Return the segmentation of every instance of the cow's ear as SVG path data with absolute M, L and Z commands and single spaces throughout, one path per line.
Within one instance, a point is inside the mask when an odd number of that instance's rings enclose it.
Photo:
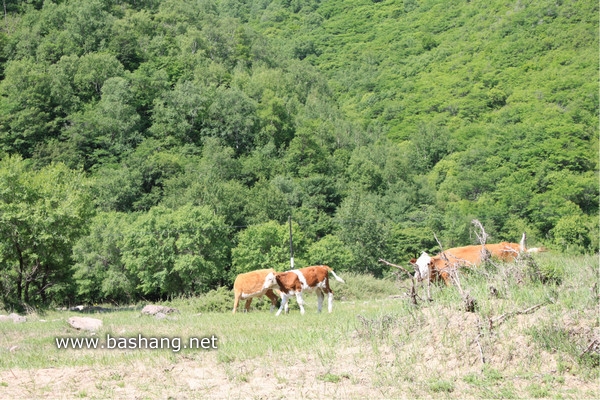
M 417 263 L 415 262 L 418 261 L 414 258 L 413 258 L 409 261 L 411 265 L 412 263 L 413 265 Z

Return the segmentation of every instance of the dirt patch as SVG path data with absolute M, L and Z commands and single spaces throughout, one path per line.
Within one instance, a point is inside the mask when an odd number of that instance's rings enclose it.
M 44 398 L 52 399 L 62 397 L 159 398 L 264 399 L 287 398 L 291 396 L 310 399 L 323 398 L 372 398 L 370 383 L 373 377 L 369 370 L 359 367 L 353 363 L 338 362 L 334 368 L 321 365 L 318 356 L 310 355 L 284 360 L 257 359 L 225 364 L 217 362 L 216 355 L 211 354 L 199 360 L 185 360 L 153 366 L 138 362 L 129 365 L 121 364 L 109 367 L 68 367 L 31 370 L 15 369 L 0 372 L 0 395 L 3 399 Z M 359 349 L 346 349 L 342 356 L 359 353 Z
M 294 397 L 309 399 L 333 398 L 346 399 L 430 398 L 437 397 L 466 399 L 486 397 L 544 397 L 545 389 L 547 397 L 597 398 L 600 392 L 596 379 L 571 373 L 568 367 L 576 364 L 536 345 L 526 329 L 555 321 L 583 343 L 599 333 L 595 316 L 576 313 L 553 319 L 547 308 L 539 308 L 534 314 L 514 315 L 489 331 L 479 315 L 442 307 L 422 308 L 411 315 L 385 314 L 368 317 L 356 316 L 356 328 L 332 346 L 316 346 L 309 352 L 274 354 L 243 360 L 223 361 L 218 351 L 177 353 L 152 353 L 151 357 L 143 358 L 136 352 L 129 361 L 123 356 L 112 366 L 110 360 L 115 353 L 105 350 L 96 352 L 90 366 L 31 369 L 14 368 L 0 371 L 0 399 L 40 398 L 113 398 L 122 399 L 143 398 L 280 399 Z

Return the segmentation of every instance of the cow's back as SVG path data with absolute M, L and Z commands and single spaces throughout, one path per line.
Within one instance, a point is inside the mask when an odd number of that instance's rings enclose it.
M 262 288 L 265 282 L 265 279 L 269 273 L 275 273 L 274 269 L 262 269 L 240 274 L 237 276 L 234 282 L 234 290 L 238 290 L 245 291 L 251 288 L 256 289 Z
M 299 270 L 304 277 L 306 285 L 310 288 L 314 288 L 322 282 L 326 281 L 328 278 L 328 274 L 329 270 L 327 266 L 319 265 L 321 266 L 313 266 L 302 268 Z
M 480 263 L 482 258 L 481 253 L 482 248 L 478 245 L 467 246 L 454 248 L 449 249 L 443 252 L 445 256 L 450 264 L 471 264 L 476 265 Z M 441 255 L 437 255 L 442 259 L 445 258 Z

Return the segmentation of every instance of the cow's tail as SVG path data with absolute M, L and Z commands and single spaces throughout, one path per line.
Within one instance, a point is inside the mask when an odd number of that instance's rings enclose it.
M 335 273 L 331 267 L 327 267 L 329 272 L 331 272 L 335 279 L 340 282 L 343 283 L 345 283 L 345 281 L 336 274 Z

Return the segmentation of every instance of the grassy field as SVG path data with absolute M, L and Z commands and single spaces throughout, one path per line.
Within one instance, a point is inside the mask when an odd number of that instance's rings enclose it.
M 258 302 L 251 313 L 231 315 L 232 294 L 223 289 L 199 298 L 178 299 L 164 304 L 180 310 L 160 320 L 140 313 L 143 304 L 89 314 L 67 311 L 40 311 L 29 314 L 25 323 L 0 322 L 0 398 L 224 398 L 239 399 L 315 398 L 372 399 L 403 398 L 599 398 L 600 332 L 598 317 L 598 256 L 571 257 L 546 254 L 515 264 L 489 265 L 461 276 L 461 288 L 475 299 L 475 312 L 468 312 L 457 288 L 431 287 L 432 301 L 427 301 L 424 289 L 420 287 L 418 305 L 413 305 L 406 293 L 411 280 L 377 280 L 367 276 L 343 274 L 346 284 L 331 283 L 336 295 L 333 314 L 316 314 L 316 295 L 306 295 L 306 314 L 302 317 L 294 306 L 289 314 L 276 317 L 267 311 L 265 302 Z M 172 344 L 181 338 L 181 349 L 107 349 L 107 338 L 137 338 L 140 334 L 147 338 L 169 338 Z M 69 317 L 86 315 L 103 320 L 103 327 L 94 334 L 74 330 L 66 322 Z M 104 349 L 57 349 L 56 338 L 97 338 Z M 183 349 L 189 339 L 215 336 L 217 349 Z

